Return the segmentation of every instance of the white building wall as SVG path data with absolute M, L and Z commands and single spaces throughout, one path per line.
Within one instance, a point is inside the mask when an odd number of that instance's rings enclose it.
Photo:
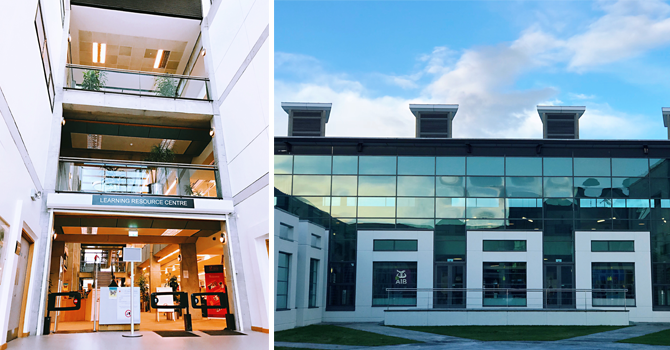
M 237 290 L 241 305 L 237 316 L 252 326 L 269 330 L 269 318 L 270 308 L 269 289 L 263 294 L 263 285 L 267 285 L 267 278 L 263 281 L 263 276 L 269 276 L 269 265 L 261 263 L 267 258 L 267 251 L 259 250 L 259 237 L 269 237 L 269 132 L 269 100 L 270 92 L 269 59 L 270 52 L 269 27 L 269 2 L 262 0 L 229 0 L 213 2 L 202 24 L 202 40 L 206 53 L 204 57 L 206 70 L 211 82 L 211 91 L 214 102 L 214 115 L 212 124 L 215 130 L 215 157 L 220 170 L 224 197 L 234 198 L 236 215 L 229 223 L 233 253 L 236 261 Z M 262 226 L 265 221 L 264 232 Z M 248 315 L 244 314 L 246 308 Z
M 53 111 L 51 109 L 35 25 L 35 18 L 38 4 L 37 0 L 15 2 L 0 2 L 0 44 L 6 51 L 16 53 L 0 55 L 0 65 L 5 68 L 0 76 L 0 115 L 0 162 L 3 170 L 0 174 L 0 183 L 4 183 L 2 199 L 0 203 L 0 218 L 10 225 L 10 232 L 5 235 L 3 252 L 0 258 L 4 265 L 0 287 L 0 315 L 10 314 L 10 305 L 16 271 L 16 256 L 13 251 L 23 229 L 36 242 L 31 269 L 31 280 L 28 287 L 24 292 L 28 299 L 22 332 L 35 335 L 37 330 L 38 311 L 41 301 L 40 292 L 44 270 L 49 233 L 45 228 L 48 218 L 45 202 L 47 189 L 55 173 L 47 169 L 53 155 L 52 138 L 56 124 L 59 134 L 62 109 L 58 101 L 59 90 L 64 72 L 65 52 L 68 24 L 67 9 L 63 22 L 60 1 L 42 1 L 41 6 L 56 96 Z M 8 328 L 8 317 L 3 316 L 0 320 L 0 344 L 5 344 Z M 42 198 L 31 199 L 31 191 L 42 191 Z M 69 6 L 66 0 L 65 9 Z
M 635 298 L 636 306 L 628 308 L 631 322 L 670 322 L 670 312 L 653 311 L 653 302 L 651 274 L 650 236 L 649 232 L 611 232 L 579 231 L 575 232 L 576 289 L 592 289 L 592 262 L 619 262 L 623 263 L 630 262 L 635 263 Z M 592 240 L 621 240 L 634 241 L 634 252 L 591 252 L 591 244 Z M 588 293 L 577 293 L 576 298 L 578 308 L 585 306 L 589 309 L 593 308 L 592 303 L 592 295 Z M 623 307 L 597 307 L 597 309 L 614 310 L 619 310 Z
M 299 225 L 298 252 L 297 260 L 296 303 L 296 326 L 300 327 L 322 322 L 322 317 L 324 309 L 323 298 L 325 291 L 325 286 L 324 282 L 326 277 L 324 266 L 326 264 L 327 252 L 327 241 L 328 237 L 327 232 L 323 227 L 306 221 L 300 221 Z M 309 307 L 310 267 L 311 258 L 319 261 L 317 279 L 316 298 L 317 302 L 316 307 Z M 319 243 L 320 247 L 316 248 L 311 245 L 311 235 L 315 235 L 320 238 Z
M 277 305 L 276 300 L 277 282 L 278 252 L 291 254 L 289 265 L 289 280 L 287 309 L 274 311 L 274 330 L 279 331 L 296 327 L 296 321 L 297 315 L 296 308 L 297 278 L 298 268 L 296 263 L 298 256 L 298 241 L 294 238 L 297 237 L 300 223 L 299 219 L 295 216 L 280 210 L 274 210 L 274 238 L 273 242 L 274 246 L 274 288 L 275 294 L 273 297 L 275 301 L 274 305 Z M 293 236 L 288 239 L 280 238 L 280 222 L 293 228 Z
M 502 233 L 498 231 L 467 231 L 467 257 L 466 282 L 467 288 L 481 289 L 483 285 L 483 262 L 526 262 L 527 274 L 527 289 L 543 289 L 543 255 L 542 232 L 538 231 L 519 232 L 509 231 Z M 483 240 L 525 240 L 527 252 L 483 252 Z M 481 292 L 467 292 L 466 308 L 483 308 L 483 296 Z M 527 308 L 539 309 L 543 307 L 542 293 L 529 293 L 527 295 Z

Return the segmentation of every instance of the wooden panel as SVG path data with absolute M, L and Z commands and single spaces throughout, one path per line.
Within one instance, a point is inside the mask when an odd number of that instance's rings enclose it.
M 108 243 L 131 244 L 170 244 L 193 243 L 197 242 L 197 237 L 164 236 L 143 236 L 133 237 L 118 235 L 92 235 L 70 234 L 59 234 L 54 241 L 85 243 L 91 243 L 104 244 Z

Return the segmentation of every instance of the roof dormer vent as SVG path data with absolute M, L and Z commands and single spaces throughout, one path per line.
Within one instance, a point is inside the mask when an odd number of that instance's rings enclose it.
M 325 136 L 325 124 L 328 122 L 332 103 L 307 103 L 281 102 L 282 109 L 287 112 L 289 117 L 288 130 L 288 136 L 308 136 L 321 137 Z
M 452 138 L 452 122 L 458 109 L 458 104 L 410 104 L 410 109 L 416 118 L 416 138 Z
M 543 139 L 579 139 L 579 119 L 585 111 L 585 106 L 536 106 L 543 123 Z

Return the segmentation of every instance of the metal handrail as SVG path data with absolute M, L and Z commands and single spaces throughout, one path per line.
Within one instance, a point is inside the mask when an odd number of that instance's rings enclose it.
M 201 77 L 184 75 L 164 73 L 157 73 L 141 71 L 133 70 L 128 70 L 115 68 L 99 67 L 82 65 L 74 64 L 66 64 L 66 68 L 77 68 L 82 69 L 113 72 L 129 74 L 133 74 L 153 76 L 164 76 L 183 79 L 188 79 L 205 81 L 209 81 L 209 79 L 205 77 Z
M 67 157 L 60 157 L 59 160 L 61 162 L 74 162 L 93 163 L 112 164 L 127 165 L 140 166 L 155 167 L 178 168 L 182 168 L 206 170 L 218 170 L 218 167 L 215 165 L 200 165 L 184 163 L 165 163 L 161 162 L 139 161 L 129 161 L 121 160 L 101 159 L 87 158 Z
M 585 289 L 563 288 L 532 288 L 528 289 L 510 288 L 386 288 L 386 292 L 393 291 L 414 291 L 419 292 L 452 291 L 471 291 L 475 292 L 486 291 L 495 291 L 534 292 L 555 291 L 570 292 L 572 291 L 579 292 L 627 292 L 629 289 Z

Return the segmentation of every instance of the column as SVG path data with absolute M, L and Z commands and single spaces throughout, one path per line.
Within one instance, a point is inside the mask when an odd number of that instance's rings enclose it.
M 150 250 L 149 282 L 149 294 L 156 292 L 156 288 L 162 286 L 161 279 L 160 263 L 156 259 L 153 254 L 153 244 Z M 151 312 L 155 311 L 153 308 Z
M 185 244 L 180 244 L 180 253 L 182 258 L 180 263 L 181 277 L 180 286 L 182 291 L 188 293 L 190 298 L 191 293 L 200 293 L 198 274 L 197 256 L 195 243 L 187 243 Z M 190 310 L 192 320 L 202 319 L 202 312 Z

